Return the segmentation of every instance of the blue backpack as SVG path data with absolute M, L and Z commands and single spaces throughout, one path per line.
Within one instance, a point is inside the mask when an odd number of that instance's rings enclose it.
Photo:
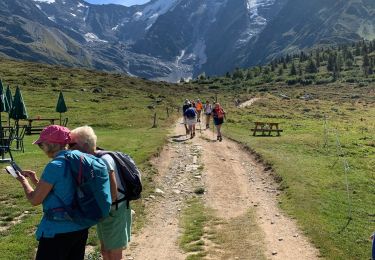
M 56 158 L 65 160 L 65 174 L 72 174 L 73 180 L 76 188 L 72 205 L 65 205 L 62 199 L 53 193 L 63 205 L 63 207 L 51 209 L 45 212 L 47 219 L 54 220 L 70 220 L 80 225 L 87 227 L 95 225 L 102 219 L 108 216 L 111 206 L 111 198 L 109 176 L 107 166 L 101 159 L 89 154 L 83 153 L 77 150 L 69 151 L 63 156 Z
M 196 117 L 196 113 L 194 108 L 192 107 L 188 108 L 185 112 L 185 116 L 189 119 L 192 119 Z

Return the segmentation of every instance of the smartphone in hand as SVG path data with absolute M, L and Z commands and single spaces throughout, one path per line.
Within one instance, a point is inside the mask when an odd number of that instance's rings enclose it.
M 20 172 L 22 172 L 22 169 L 13 161 L 10 162 L 10 163 L 14 170 Z
M 7 172 L 8 173 L 14 177 L 15 178 L 17 178 L 19 176 L 16 170 L 11 166 L 6 166 L 5 169 Z

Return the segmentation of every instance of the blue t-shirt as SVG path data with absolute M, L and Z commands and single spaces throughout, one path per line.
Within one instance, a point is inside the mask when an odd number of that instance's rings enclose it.
M 73 200 L 75 188 L 73 182 L 72 175 L 65 171 L 65 164 L 64 159 L 55 159 L 58 157 L 63 157 L 68 151 L 60 151 L 53 160 L 48 163 L 43 172 L 41 178 L 43 181 L 53 185 L 52 191 L 47 195 L 42 204 L 43 206 L 43 212 L 45 212 L 49 209 L 63 207 L 62 203 L 55 195 L 55 194 L 67 205 L 71 205 Z M 57 234 L 71 232 L 81 230 L 87 228 L 71 221 L 64 220 L 54 221 L 48 220 L 44 214 L 36 232 L 36 237 L 38 241 L 42 236 L 49 238 L 53 237 Z

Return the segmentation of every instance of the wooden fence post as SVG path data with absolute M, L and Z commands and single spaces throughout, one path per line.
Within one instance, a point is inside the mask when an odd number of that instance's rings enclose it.
M 157 115 L 155 111 L 153 120 L 153 124 L 152 128 L 156 128 L 157 127 L 156 122 L 156 115 Z

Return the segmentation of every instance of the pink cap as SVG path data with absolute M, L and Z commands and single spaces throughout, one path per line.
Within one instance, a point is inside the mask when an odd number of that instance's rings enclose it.
M 67 144 L 71 141 L 70 134 L 70 130 L 67 128 L 63 126 L 57 125 L 51 125 L 46 127 L 42 130 L 42 131 L 39 137 L 33 144 L 38 144 L 44 142 L 62 144 Z

